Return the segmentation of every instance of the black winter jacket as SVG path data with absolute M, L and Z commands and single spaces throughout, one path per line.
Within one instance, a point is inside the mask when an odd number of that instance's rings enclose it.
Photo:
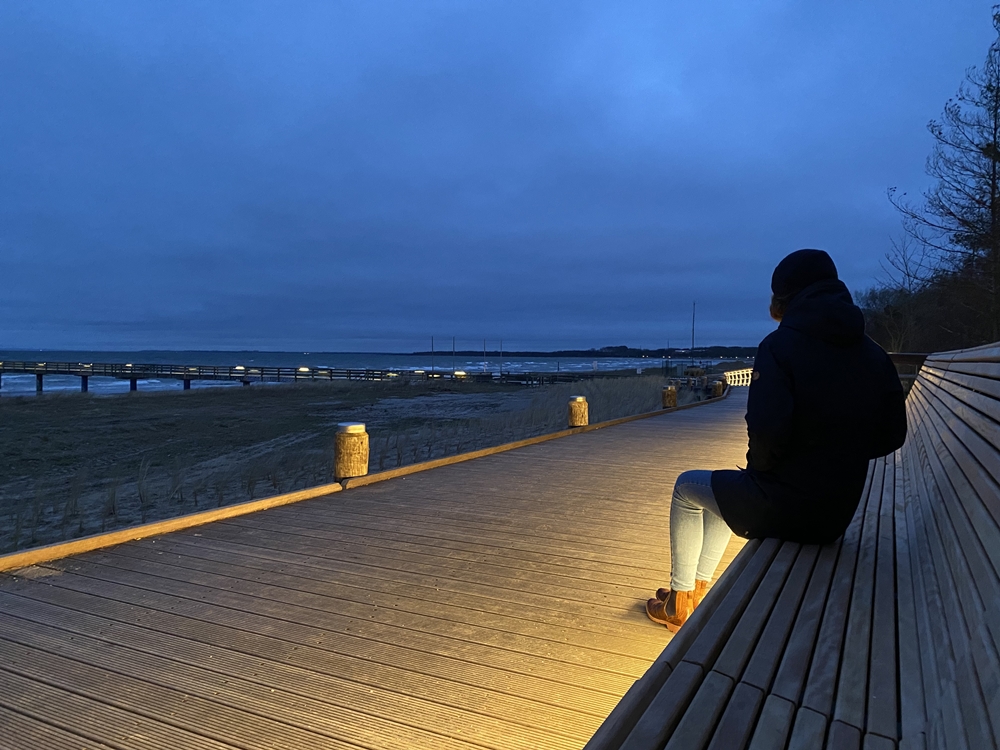
M 746 418 L 749 440 L 746 470 L 713 472 L 712 487 L 725 521 L 735 533 L 746 538 L 774 537 L 805 543 L 828 543 L 840 538 L 857 509 L 866 479 L 869 460 L 892 452 L 903 444 L 906 434 L 904 394 L 894 366 L 885 351 L 864 334 L 864 317 L 841 280 L 824 280 L 805 288 L 792 300 L 779 327 L 761 342 L 754 365 Z

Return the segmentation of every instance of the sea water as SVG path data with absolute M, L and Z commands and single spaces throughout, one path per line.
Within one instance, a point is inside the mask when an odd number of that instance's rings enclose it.
M 167 364 L 194 366 L 294 367 L 441 372 L 462 371 L 470 375 L 478 373 L 513 373 L 536 372 L 542 373 L 634 370 L 638 372 L 662 373 L 665 365 L 688 365 L 692 360 L 685 358 L 664 359 L 616 357 L 518 357 L 480 356 L 473 358 L 441 353 L 432 357 L 428 354 L 353 353 L 229 351 L 97 351 L 0 350 L 0 361 L 96 363 Z M 0 395 L 34 395 L 36 377 L 32 374 L 4 374 L 0 375 Z M 100 396 L 129 392 L 129 381 L 107 377 L 91 376 L 88 383 L 90 392 Z M 80 378 L 75 376 L 44 375 L 44 392 L 76 392 L 80 390 Z M 138 379 L 139 391 L 169 391 L 182 389 L 182 380 L 166 378 L 162 379 Z M 192 388 L 219 387 L 240 387 L 240 382 L 218 381 L 192 381 Z M 698 365 L 717 364 L 723 360 L 698 360 Z

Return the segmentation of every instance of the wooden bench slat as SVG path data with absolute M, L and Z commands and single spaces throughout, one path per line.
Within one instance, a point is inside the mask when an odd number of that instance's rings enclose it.
M 701 667 L 687 662 L 681 662 L 671 673 L 666 681 L 620 746 L 622 750 L 648 750 L 662 747 L 683 715 L 691 699 L 703 681 L 704 673 Z
M 995 362 L 1000 361 L 1000 347 L 994 343 L 966 349 L 928 354 L 927 361 L 956 362 L 968 361 L 987 362 Z
M 917 512 L 915 495 L 920 485 L 918 455 L 905 463 L 905 469 L 910 478 L 907 485 L 915 494 L 908 499 L 906 507 L 907 536 L 910 544 L 912 585 L 915 598 L 916 629 L 918 638 L 918 648 L 921 662 L 922 692 L 924 696 L 924 731 L 927 731 L 938 704 L 940 679 L 938 671 L 938 660 L 932 656 L 936 645 L 930 623 L 928 586 L 924 582 L 926 574 L 926 560 L 920 549 L 921 539 L 917 532 Z M 914 433 L 904 447 L 904 451 L 918 452 L 917 437 Z
M 788 742 L 796 712 L 796 704 L 771 693 L 766 699 L 748 750 L 783 750 Z
M 988 674 L 996 674 L 990 667 L 998 663 L 994 643 L 988 649 L 981 639 L 970 637 L 980 631 L 978 626 L 985 603 L 977 596 L 968 598 L 974 591 L 966 559 L 957 552 L 961 549 L 953 520 L 946 509 L 953 508 L 957 500 L 944 463 L 954 458 L 947 450 L 942 433 L 935 431 L 936 424 L 932 414 L 924 411 L 924 417 L 919 426 L 919 433 L 927 443 L 936 447 L 927 457 L 929 467 L 936 476 L 935 486 L 940 503 L 923 502 L 916 504 L 915 510 L 922 519 L 925 549 L 937 580 L 942 606 L 938 614 L 949 643 L 939 645 L 937 649 L 950 651 L 952 658 L 948 665 L 954 672 L 955 688 L 959 698 L 957 713 L 964 717 L 964 726 L 973 747 L 993 747 L 984 694 L 976 671 L 985 667 Z M 954 479 L 964 479 L 959 473 L 953 471 Z M 927 495 L 920 490 L 917 495 L 923 500 Z
M 770 692 L 797 705 L 802 694 L 823 616 L 840 550 L 840 545 L 826 545 L 821 548 L 811 578 Z
M 788 746 L 788 750 L 815 750 L 822 747 L 827 733 L 828 717 L 804 706 L 798 709 Z
M 974 620 L 984 619 L 991 633 L 994 653 L 1000 650 L 1000 579 L 997 574 L 997 568 L 988 557 L 991 550 L 1000 556 L 1000 550 L 990 548 L 1000 547 L 1000 530 L 992 526 L 990 517 L 981 514 L 981 506 L 973 501 L 963 502 L 961 498 L 974 498 L 977 493 L 998 491 L 997 487 L 972 458 L 965 446 L 958 441 L 950 428 L 922 398 L 914 407 L 919 410 L 922 418 L 934 432 L 930 438 L 940 449 L 927 459 L 937 488 L 946 502 L 925 506 L 937 515 L 947 514 L 947 526 L 958 540 L 946 546 L 951 566 L 961 585 L 959 591 L 967 617 Z
M 801 549 L 748 663 L 740 681 L 766 691 L 770 690 L 772 680 L 780 663 L 803 597 L 810 580 L 821 548 L 817 545 L 805 545 Z
M 965 415 L 956 410 L 955 400 L 946 393 L 932 392 L 916 396 L 914 403 L 915 412 L 923 419 L 932 419 L 936 425 L 936 430 L 965 475 L 966 481 L 971 485 L 966 492 L 959 492 L 955 506 L 963 508 L 971 521 L 975 533 L 979 538 L 984 552 L 989 556 L 994 579 L 1000 567 L 1000 487 L 1000 464 L 1000 456 L 992 445 L 984 441 L 980 433 L 969 426 L 963 419 Z M 996 436 L 1000 441 L 1000 430 Z M 991 499 L 982 502 L 983 497 Z
M 976 689 L 962 675 L 961 663 L 971 666 L 966 655 L 953 649 L 967 647 L 967 631 L 963 635 L 964 623 L 957 622 L 960 618 L 946 567 L 936 565 L 935 558 L 944 554 L 939 545 L 935 544 L 929 527 L 934 521 L 928 521 L 923 510 L 916 507 L 917 516 L 925 516 L 917 526 L 923 548 L 927 551 L 927 573 L 923 581 L 928 584 L 928 602 L 933 614 L 929 619 L 935 644 L 932 656 L 937 661 L 940 681 L 936 687 L 936 698 L 929 713 L 929 725 L 939 724 L 944 731 L 948 748 L 989 748 L 991 744 L 976 743 L 972 738 L 983 735 L 979 727 L 986 713 Z
M 897 737 L 899 718 L 897 670 L 898 666 L 897 643 L 897 593 L 895 583 L 896 542 L 894 516 L 895 511 L 896 471 L 894 457 L 890 456 L 885 462 L 885 478 L 882 490 L 882 500 L 879 523 L 872 624 L 869 678 L 865 732 L 891 738 Z
M 826 750 L 861 750 L 862 732 L 857 727 L 838 720 L 831 722 L 828 738 L 825 746 Z
M 863 739 L 862 746 L 862 750 L 894 750 L 897 746 L 896 742 L 883 736 L 876 734 L 866 734 Z
M 848 616 L 856 598 L 860 607 L 861 594 L 854 596 L 855 576 L 871 572 L 859 568 L 867 559 L 870 567 L 874 559 L 875 535 L 877 528 L 877 510 L 879 498 L 884 472 L 884 462 L 876 462 L 865 501 L 853 520 L 860 525 L 857 535 L 845 536 L 827 607 L 824 612 L 822 625 L 802 701 L 802 705 L 833 719 L 841 656 L 845 654 L 844 643 L 851 621 Z
M 996 363 L 988 363 L 968 361 L 969 362 L 931 363 L 928 369 L 938 372 L 946 372 L 972 376 L 984 380 L 992 380 L 996 381 L 998 379 Z
M 914 384 L 915 389 L 926 388 L 937 383 L 949 383 L 966 391 L 970 394 L 980 394 L 987 398 L 1000 398 L 1000 381 L 995 380 L 965 373 L 954 372 L 930 368 L 921 371 Z
M 703 750 L 711 738 L 713 732 L 723 712 L 734 687 L 734 681 L 728 676 L 712 670 L 707 675 L 700 686 L 691 703 L 666 745 L 664 750 Z
M 865 510 L 864 525 L 847 620 L 832 718 L 855 727 L 860 735 L 865 725 L 865 714 L 869 672 L 873 603 L 881 508 L 886 466 L 884 461 L 878 461 L 877 483 L 873 483 L 872 496 Z M 810 704 L 813 709 L 822 711 L 822 705 Z
M 772 611 L 801 550 L 801 545 L 795 543 L 785 542 L 772 562 L 729 638 L 712 668 L 716 671 L 726 675 L 735 681 L 740 679 L 744 668 L 749 660 Z
M 700 631 L 684 656 L 683 661 L 700 665 L 707 670 L 712 668 L 716 659 L 731 635 L 739 618 L 745 610 L 758 586 L 766 574 L 770 565 L 782 546 L 782 542 L 775 539 L 765 539 L 740 576 L 738 582 L 720 604 L 717 610 Z
M 960 703 L 957 690 L 955 665 L 943 616 L 946 611 L 935 572 L 921 507 L 922 503 L 918 500 L 907 508 L 913 520 L 911 543 L 916 539 L 916 549 L 928 553 L 917 555 L 923 606 L 918 608 L 922 652 L 925 660 L 925 674 L 936 673 L 931 684 L 925 684 L 925 694 L 928 698 L 927 715 L 928 727 L 942 729 L 948 740 L 942 747 L 961 748 L 967 746 L 960 718 L 961 714 Z M 920 492 L 923 485 L 919 482 L 916 486 Z
M 685 626 L 673 636 L 665 649 L 641 678 L 634 683 L 588 742 L 583 750 L 610 750 L 617 747 L 633 728 L 641 715 L 669 677 L 673 669 L 681 660 L 705 621 L 713 614 L 760 545 L 761 540 L 750 540 L 737 555 L 708 593 Z
M 764 691 L 742 681 L 736 686 L 714 733 L 707 750 L 743 750 L 749 741 L 765 697 Z
M 896 573 L 899 681 L 901 733 L 903 738 L 922 734 L 926 721 L 923 690 L 923 679 L 917 630 L 910 543 L 905 514 L 907 490 L 906 476 L 902 462 L 901 452 L 897 451 L 894 458 L 896 487 L 894 500 L 895 510 L 894 522 L 896 527 Z

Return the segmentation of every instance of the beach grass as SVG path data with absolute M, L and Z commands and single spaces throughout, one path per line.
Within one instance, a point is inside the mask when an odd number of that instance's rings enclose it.
M 571 395 L 587 396 L 592 423 L 659 409 L 662 375 L 607 378 L 532 388 L 487 383 L 432 381 L 347 382 L 133 394 L 111 397 L 76 394 L 0 399 L 0 552 L 7 552 L 313 486 L 333 481 L 333 440 L 338 422 L 365 421 L 370 437 L 370 471 L 378 471 L 556 431 L 566 426 L 566 404 Z M 693 393 L 681 391 L 681 403 L 698 398 Z

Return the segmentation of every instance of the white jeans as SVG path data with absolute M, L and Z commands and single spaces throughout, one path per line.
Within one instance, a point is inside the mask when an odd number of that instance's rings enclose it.
M 711 582 L 716 569 L 730 539 L 731 531 L 723 519 L 711 487 L 711 471 L 695 470 L 682 473 L 675 482 L 670 513 L 671 576 L 670 588 L 677 591 L 692 591 L 695 587 L 695 579 Z

